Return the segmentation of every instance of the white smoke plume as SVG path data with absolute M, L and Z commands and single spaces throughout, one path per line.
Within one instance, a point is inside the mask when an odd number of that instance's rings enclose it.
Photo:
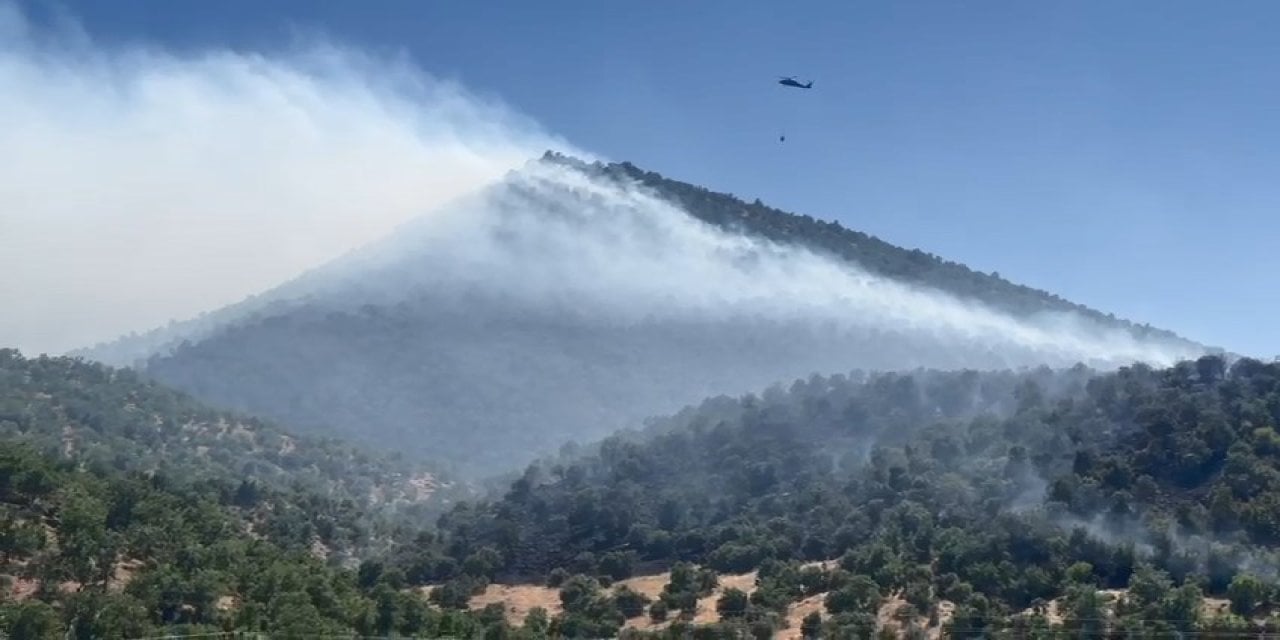
M 1033 318 L 1017 318 L 971 301 L 877 276 L 851 264 L 801 248 L 730 233 L 697 220 L 674 203 L 633 182 L 597 176 L 557 163 L 533 163 L 507 178 L 501 187 L 490 189 L 433 212 L 402 228 L 394 237 L 357 252 L 338 264 L 359 273 L 368 288 L 406 289 L 406 273 L 420 286 L 436 287 L 462 283 L 534 303 L 554 300 L 569 308 L 585 309 L 617 323 L 661 316 L 682 321 L 723 320 L 733 316 L 764 318 L 776 322 L 831 327 L 849 332 L 890 331 L 907 340 L 923 340 L 937 351 L 953 344 L 956 350 L 1000 354 L 1003 366 L 1070 365 L 1080 362 L 1103 368 L 1140 361 L 1162 366 L 1203 353 L 1185 344 L 1139 338 L 1129 332 L 1068 313 L 1042 314 Z M 938 357 L 901 362 L 896 366 L 981 366 L 964 360 Z M 366 270 L 379 263 L 386 267 L 373 276 Z M 830 353 L 840 352 L 841 344 L 829 344 Z M 416 261 L 406 268 L 406 255 Z
M 300 41 L 271 54 L 215 50 L 179 53 L 141 46 L 102 47 L 78 29 L 37 29 L 12 5 L 0 4 L 0 301 L 0 343 L 32 352 L 60 352 L 232 303 L 385 234 L 406 219 L 489 182 L 547 148 L 572 149 L 502 105 L 479 98 L 459 86 L 424 75 L 403 59 L 378 59 L 317 39 Z
M 1007 364 L 1105 365 L 1139 360 L 1161 365 L 1198 354 L 1184 346 L 1149 341 L 1070 315 L 1023 320 L 934 291 L 916 289 L 812 252 L 731 234 L 699 222 L 669 202 L 633 185 L 595 178 L 565 167 L 537 164 L 507 175 L 549 147 L 586 157 L 519 115 L 419 71 L 406 61 L 378 59 L 316 39 L 270 54 L 217 50 L 180 54 L 140 46 L 105 48 L 85 37 L 37 32 L 11 7 L 0 17 L 0 180 L 0 293 L 9 308 L 0 318 L 0 341 L 31 351 L 63 351 L 215 309 L 272 287 L 360 246 L 367 248 L 321 272 L 338 274 L 361 258 L 393 264 L 413 255 L 418 268 L 387 271 L 372 284 L 388 290 L 403 286 L 393 273 L 471 285 L 535 301 L 556 300 L 603 318 L 625 321 L 664 315 L 684 320 L 746 316 L 865 332 L 889 332 L 935 345 L 962 344 L 970 353 L 1007 354 Z M 966 359 L 912 358 L 898 366 L 966 364 Z M 826 355 L 841 368 L 859 366 L 834 345 Z M 476 191 L 507 176 L 503 188 Z

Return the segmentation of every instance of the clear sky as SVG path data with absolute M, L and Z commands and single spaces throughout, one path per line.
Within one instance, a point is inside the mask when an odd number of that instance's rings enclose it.
M 1121 2 L 804 2 L 479 2 L 268 0 L 76 0 L 59 3 L 100 40 L 147 40 L 175 47 L 269 47 L 300 26 L 370 49 L 407 52 L 425 70 L 498 98 L 582 148 L 677 178 L 849 226 L 1101 309 L 1262 358 L 1280 354 L 1280 333 L 1272 328 L 1280 310 L 1280 40 L 1280 3 L 1258 1 L 1222 3 L 1151 0 Z M 784 73 L 815 81 L 813 91 L 788 90 L 774 83 Z M 44 0 L 23 0 L 34 19 L 50 11 Z

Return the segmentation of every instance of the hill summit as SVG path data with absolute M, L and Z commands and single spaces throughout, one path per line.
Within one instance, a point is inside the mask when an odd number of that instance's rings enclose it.
M 1205 347 L 1167 332 L 1123 321 L 1040 292 L 807 216 L 795 215 L 648 173 L 628 164 L 589 163 L 549 152 L 491 186 L 403 225 L 397 232 L 247 301 L 159 333 L 86 350 L 88 357 L 132 361 L 150 375 L 208 401 L 321 432 L 416 455 L 474 474 L 510 469 L 569 440 L 590 440 L 711 396 L 759 390 L 774 382 L 859 369 L 890 370 L 1089 365 L 1105 369 L 1138 361 L 1162 365 L 1204 354 Z

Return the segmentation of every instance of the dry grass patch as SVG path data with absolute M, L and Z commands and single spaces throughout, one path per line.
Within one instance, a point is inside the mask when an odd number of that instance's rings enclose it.
M 953 620 L 956 607 L 954 603 L 946 600 L 942 600 L 937 604 L 938 616 L 938 625 L 927 630 L 927 637 L 931 640 L 939 640 L 942 636 L 942 630 L 944 626 Z
M 508 624 L 520 625 L 531 610 L 540 607 L 551 617 L 562 613 L 559 589 L 539 584 L 490 584 L 483 593 L 472 597 L 468 605 L 471 610 L 481 610 L 493 604 L 502 604 Z M 736 588 L 749 594 L 755 590 L 756 573 L 719 576 L 719 584 L 712 594 L 700 599 L 692 621 L 698 624 L 709 624 L 720 620 L 715 604 L 727 589 Z M 664 588 L 670 581 L 670 572 L 634 577 L 613 583 L 610 588 L 600 591 L 601 595 L 609 594 L 624 586 L 655 601 L 660 597 Z M 654 623 L 646 613 L 626 621 L 626 627 L 641 630 L 651 630 L 664 628 L 680 614 L 673 611 L 668 622 Z M 424 595 L 429 595 L 434 586 L 425 586 L 421 590 Z
M 823 592 L 803 599 L 788 606 L 786 618 L 787 627 L 778 631 L 775 635 L 776 640 L 802 640 L 801 626 L 804 618 L 815 612 L 825 615 L 825 599 L 827 594 Z
M 720 617 L 716 607 L 717 600 L 728 590 L 735 588 L 745 592 L 749 595 L 755 591 L 756 585 L 757 573 L 753 571 L 747 574 L 729 575 L 723 575 L 718 577 L 718 585 L 711 595 L 698 599 L 697 610 L 693 620 L 694 624 L 711 624 L 719 621 Z
M 621 586 L 625 586 L 636 592 L 640 593 L 655 601 L 661 594 L 663 589 L 670 581 L 670 572 L 629 578 L 615 583 L 615 587 Z
M 559 589 L 534 584 L 514 585 L 490 584 L 483 593 L 472 597 L 468 606 L 473 610 L 481 610 L 494 603 L 503 605 L 507 622 L 515 626 L 521 625 L 530 611 L 539 607 L 545 609 L 549 617 L 557 615 L 562 612 Z

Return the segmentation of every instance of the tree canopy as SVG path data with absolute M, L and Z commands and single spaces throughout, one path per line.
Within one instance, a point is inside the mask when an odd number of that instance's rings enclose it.
M 1026 612 L 1060 599 L 1068 626 L 1111 616 L 1114 625 L 1160 622 L 1184 629 L 1229 623 L 1201 612 L 1205 595 L 1229 599 L 1237 616 L 1269 611 L 1274 598 L 1275 534 L 1269 514 L 1280 497 L 1274 429 L 1280 414 L 1280 365 L 1207 357 L 1162 370 L 1136 365 L 1105 376 L 1086 370 L 987 373 L 969 372 L 818 376 L 737 399 L 716 398 L 639 433 L 621 434 L 582 454 L 532 465 L 499 499 L 460 506 L 442 518 L 439 547 L 404 551 L 435 556 L 438 569 L 462 566 L 438 560 L 485 554 L 484 577 L 504 581 L 534 580 L 557 569 L 600 576 L 607 559 L 625 553 L 645 568 L 701 566 L 722 573 L 760 572 L 752 603 L 761 611 L 823 592 L 831 626 L 857 630 L 894 593 L 924 616 L 936 616 L 943 600 L 955 607 L 951 624 L 957 633 L 1029 624 Z M 804 563 L 833 559 L 838 567 L 801 577 Z M 723 605 L 740 619 L 740 595 L 726 593 Z M 1101 601 L 1108 589 L 1133 593 L 1120 604 Z M 443 571 L 423 576 L 431 580 L 454 580 L 466 571 Z M 679 598 L 664 599 L 664 611 L 679 609 Z

